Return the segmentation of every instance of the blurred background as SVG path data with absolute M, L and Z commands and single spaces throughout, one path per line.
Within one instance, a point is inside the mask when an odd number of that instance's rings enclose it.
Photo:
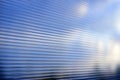
M 0 0 L 0 80 L 120 80 L 120 0 Z

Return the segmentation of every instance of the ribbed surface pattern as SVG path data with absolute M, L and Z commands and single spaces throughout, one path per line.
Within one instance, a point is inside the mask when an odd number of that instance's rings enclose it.
M 94 73 L 97 72 L 97 67 L 100 63 L 102 59 L 105 54 L 105 51 L 101 49 L 100 35 L 102 35 L 102 39 L 106 37 L 105 33 L 108 28 L 109 25 L 111 25 L 110 22 L 106 22 L 102 20 L 107 19 L 112 19 L 112 17 L 107 17 L 115 13 L 112 13 L 114 10 L 111 6 L 107 8 L 106 7 L 104 12 L 101 9 L 97 11 L 97 9 L 92 5 L 97 5 L 96 1 L 91 0 L 91 2 L 87 0 L 83 1 L 71 0 L 0 0 L 0 68 L 0 73 L 1 79 L 12 80 L 39 80 L 49 78 L 53 78 L 67 80 L 82 80 L 86 79 L 91 80 L 100 80 L 96 78 L 98 77 L 99 79 L 99 72 L 98 74 Z M 102 68 L 100 67 L 104 72 L 104 73 L 108 75 L 106 68 Z M 78 8 L 78 10 L 76 5 L 80 5 L 80 10 L 79 7 Z M 108 32 L 112 30 L 113 29 L 109 29 Z M 103 21 L 100 24 L 99 21 Z M 111 14 L 106 13 L 111 12 Z M 98 3 L 100 2 L 102 1 L 98 1 Z M 50 79 L 53 80 L 55 79 Z

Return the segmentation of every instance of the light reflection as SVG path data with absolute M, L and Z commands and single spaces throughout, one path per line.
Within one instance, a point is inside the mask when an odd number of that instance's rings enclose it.
M 11 56 L 15 54 L 12 58 L 8 57 L 9 58 L 7 61 L 7 57 L 5 57 L 6 63 L 7 64 L 13 64 L 14 62 L 8 60 L 11 60 L 11 58 L 15 61 L 17 57 L 17 62 L 15 63 L 20 63 L 28 67 L 25 67 L 21 68 L 21 73 L 24 72 L 23 76 L 27 76 L 24 74 L 28 74 L 28 70 L 31 75 L 32 76 L 36 74 L 41 76 L 45 72 L 49 75 L 53 74 L 58 75 L 59 72 L 62 75 L 77 74 L 88 73 L 97 67 L 102 71 L 110 72 L 115 73 L 119 64 L 120 64 L 120 42 L 115 40 L 116 39 L 112 39 L 113 36 L 109 36 L 112 38 L 106 37 L 108 36 L 104 37 L 105 34 L 98 33 L 93 31 L 82 29 L 80 28 L 84 26 L 79 26 L 80 29 L 76 28 L 76 29 L 69 30 L 70 27 L 69 27 L 64 24 L 60 24 L 58 17 L 60 18 L 62 17 L 57 16 L 58 13 L 54 14 L 54 16 L 50 16 L 50 15 L 49 10 L 51 13 L 52 9 L 47 8 L 45 14 L 51 17 L 50 18 L 46 17 L 42 19 L 38 17 L 35 17 L 35 22 L 41 23 L 39 24 L 35 23 L 31 21 L 31 23 L 28 22 L 29 25 L 36 27 L 35 24 L 37 25 L 38 29 L 31 28 L 29 27 L 24 30 L 25 25 L 23 25 L 23 30 L 21 26 L 19 32 L 19 28 L 13 29 L 10 34 L 10 30 L 3 32 L 4 34 L 0 36 L 5 37 L 5 39 L 2 39 L 5 45 L 6 44 L 10 46 L 1 46 L 9 49 L 7 52 L 6 56 Z M 75 9 L 78 17 L 85 17 L 88 13 L 90 7 L 88 3 L 86 2 L 82 2 L 75 7 Z M 92 24 L 97 27 L 98 31 L 100 27 L 104 29 L 105 25 L 102 27 L 98 25 L 100 25 L 99 20 L 98 22 L 99 24 L 96 25 L 92 23 L 92 19 L 87 20 L 87 18 L 82 25 L 91 26 L 90 24 Z M 106 10 L 109 5 L 105 5 L 106 1 L 105 2 L 101 7 L 101 3 L 98 5 L 97 3 L 97 7 L 94 6 L 97 11 L 101 13 L 102 11 Z M 115 15 L 115 23 L 114 27 L 116 31 L 120 32 L 120 25 L 119 20 L 118 15 L 119 17 L 118 13 L 116 17 Z M 16 75 L 18 69 L 19 72 L 19 68 L 17 68 L 13 65 L 12 65 L 13 67 L 9 69 L 11 70 L 10 71 L 14 70 L 14 68 L 14 66 L 16 70 L 15 73 Z M 62 31 L 69 32 L 64 35 L 59 34 L 63 32 L 58 33 L 58 31 Z M 72 28 L 73 28 L 76 21 L 73 20 L 73 23 L 70 21 Z M 43 27 L 38 27 L 42 25 L 41 24 L 45 25 L 45 31 L 41 29 Z M 95 17 L 99 15 L 92 9 L 90 11 L 94 13 L 95 13 Z M 11 53 L 9 51 L 10 50 L 14 52 L 13 54 L 9 54 L 7 53 Z M 64 26 L 68 27 L 66 28 L 61 28 L 59 27 Z M 56 26 L 58 27 L 53 27 L 53 32 L 51 28 L 52 26 Z M 56 21 L 51 21 L 56 17 Z M 69 16 L 67 20 L 69 25 Z M 18 23 L 14 23 L 14 24 L 19 25 Z M 48 20 L 51 23 L 47 23 Z M 62 26 L 60 26 L 55 24 L 59 24 Z M 22 23 L 25 24 L 24 20 Z M 57 77 L 55 76 L 49 76 L 52 77 Z M 52 23 L 56 23 L 52 25 L 51 26 Z M 17 65 L 18 67 L 22 65 Z M 53 72 L 51 71 L 55 72 L 57 73 L 51 73 Z M 6 36 L 7 37 L 9 38 L 7 40 Z M 5 62 L 4 60 L 3 58 L 3 62 Z M 58 8 L 57 10 L 54 11 L 58 11 Z M 59 20 L 63 20 L 64 22 L 64 19 Z M 7 66 L 10 67 L 12 67 L 11 66 Z M 4 72 L 7 73 L 7 72 L 8 71 Z M 33 12 L 35 11 L 30 11 Z M 33 16 L 31 19 L 32 20 Z M 44 20 L 46 21 L 41 21 Z M 13 25 L 8 25 L 11 26 Z M 13 36 L 8 36 L 11 35 Z M 2 50 L 5 51 L 7 50 Z
M 87 14 L 88 10 L 89 6 L 88 8 L 88 3 L 86 2 L 81 3 L 83 4 L 78 4 L 76 7 L 77 11 L 76 9 L 77 13 L 77 14 L 79 17 L 83 17 Z
M 74 47 L 76 47 L 71 44 L 75 44 L 76 41 L 80 42 L 76 45 L 85 46 L 87 46 L 83 48 L 87 49 L 91 56 L 88 58 L 89 57 L 85 58 L 87 62 L 84 63 L 84 64 L 80 62 L 76 64 L 88 65 L 94 67 L 94 64 L 97 62 L 98 67 L 102 70 L 106 71 L 106 69 L 109 73 L 109 71 L 113 73 L 115 73 L 115 72 L 117 68 L 120 63 L 120 43 L 113 39 L 112 40 L 112 35 L 110 39 L 110 36 L 101 35 L 103 37 L 100 37 L 100 35 L 101 34 L 96 33 L 96 34 L 93 33 L 88 31 L 84 31 L 80 29 L 76 29 L 69 32 L 72 32 L 67 34 L 69 34 L 69 37 L 66 36 L 65 39 L 66 42 L 64 43 L 68 43 L 66 45 Z M 81 67 L 80 67 L 79 70 L 83 68 Z M 100 38 L 96 37 L 99 36 Z M 92 49 L 89 49 L 90 48 Z
M 115 25 L 114 25 L 116 29 L 117 32 L 120 33 L 120 16 L 119 18 L 120 12 L 119 10 L 119 16 L 118 14 L 116 14 Z
M 112 46 L 108 46 L 109 48 L 108 49 L 108 53 L 106 57 L 107 61 L 109 64 L 112 72 L 115 72 L 118 65 L 119 63 L 120 65 L 120 43 L 115 41 L 110 42 L 108 43 Z

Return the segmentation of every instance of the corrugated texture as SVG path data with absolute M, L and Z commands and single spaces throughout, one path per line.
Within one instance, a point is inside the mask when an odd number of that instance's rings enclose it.
M 1 79 L 14 80 L 38 80 L 51 78 L 51 80 L 57 79 L 70 80 L 75 80 L 79 79 L 84 80 L 84 79 L 93 80 L 103 80 L 104 78 L 109 80 L 114 78 L 113 77 L 106 66 L 110 65 L 104 65 L 110 62 L 104 61 L 106 54 L 106 45 L 103 45 L 107 42 L 110 43 L 111 35 L 113 39 L 113 36 L 116 34 L 112 27 L 113 20 L 114 16 L 110 16 L 115 14 L 118 9 L 118 1 L 109 3 L 107 1 L 97 0 L 98 1 L 90 0 L 92 1 L 86 0 L 79 0 L 81 1 L 73 0 L 18 0 L 1 0 L 0 3 L 0 67 Z M 120 48 L 119 42 L 117 49 Z M 112 36 L 110 32 L 115 34 Z M 102 3 L 103 6 L 99 7 Z M 115 39 L 119 37 L 117 36 Z M 116 52 L 117 53 L 120 51 Z

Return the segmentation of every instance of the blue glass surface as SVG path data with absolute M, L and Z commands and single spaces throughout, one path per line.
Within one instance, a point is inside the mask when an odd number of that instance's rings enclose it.
M 120 0 L 0 0 L 0 79 L 3 80 L 120 80 L 120 22 Z

